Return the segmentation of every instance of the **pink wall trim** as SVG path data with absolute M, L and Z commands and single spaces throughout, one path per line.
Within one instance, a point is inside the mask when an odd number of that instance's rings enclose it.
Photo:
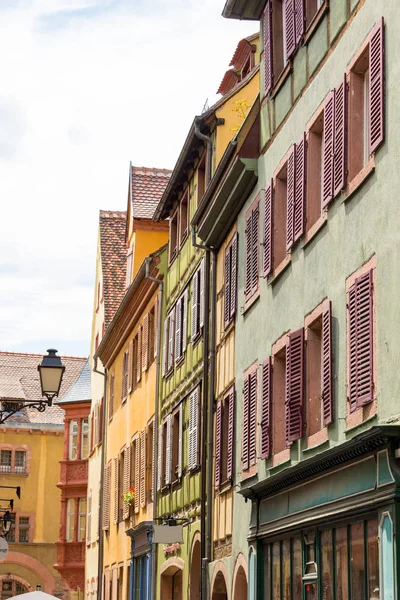
M 43 583 L 45 588 L 43 591 L 47 593 L 52 594 L 55 587 L 55 578 L 51 574 L 49 570 L 40 562 L 36 559 L 28 555 L 17 552 L 10 551 L 7 555 L 7 563 L 12 563 L 20 565 L 27 568 L 38 575 L 41 579 Z

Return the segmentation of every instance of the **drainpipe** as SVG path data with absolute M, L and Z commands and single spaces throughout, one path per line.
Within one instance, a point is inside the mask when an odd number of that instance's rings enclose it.
M 212 141 L 210 136 L 203 134 L 200 130 L 199 120 L 198 116 L 195 120 L 194 125 L 195 135 L 200 139 L 205 142 L 206 146 L 206 165 L 205 174 L 206 188 L 211 180 L 212 162 Z
M 95 358 L 93 372 L 103 376 L 104 380 L 103 405 L 103 411 L 102 420 L 103 424 L 102 431 L 103 440 L 102 438 L 101 456 L 100 460 L 101 464 L 99 496 L 100 500 L 99 504 L 98 527 L 99 533 L 98 556 L 98 571 L 97 594 L 97 600 L 102 600 L 103 574 L 103 554 L 104 550 L 102 526 L 103 502 L 103 496 L 102 494 L 104 478 L 104 461 L 106 446 L 106 418 L 107 412 L 106 408 L 107 390 L 107 371 L 105 368 L 104 372 L 97 370 L 97 358 Z
M 155 409 L 154 422 L 154 449 L 153 458 L 154 462 L 153 469 L 153 522 L 155 525 L 157 517 L 157 491 L 158 469 L 158 448 L 159 408 L 160 373 L 161 361 L 161 356 L 162 314 L 163 290 L 164 292 L 163 281 L 153 277 L 150 274 L 150 269 L 151 257 L 147 257 L 145 267 L 145 277 L 159 285 L 158 302 L 157 344 L 156 365 Z M 153 537 L 151 555 L 151 579 L 152 583 L 151 588 L 151 599 L 155 600 L 156 596 L 157 554 L 157 545 L 154 541 L 154 534 Z

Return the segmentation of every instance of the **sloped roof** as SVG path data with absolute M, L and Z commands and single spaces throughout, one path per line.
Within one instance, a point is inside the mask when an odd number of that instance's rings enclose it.
M 18 399 L 6 395 L 10 392 L 16 394 L 23 394 L 24 401 L 36 401 L 42 399 L 39 373 L 37 367 L 41 363 L 43 355 L 0 351 L 0 399 Z M 19 423 L 44 424 L 64 424 L 64 411 L 56 405 L 49 407 L 42 413 L 33 408 L 25 408 L 14 416 L 10 417 L 4 426 L 15 426 Z M 60 392 L 60 398 L 65 394 L 76 380 L 87 360 L 87 358 L 63 356 L 61 359 L 65 369 Z
M 89 360 L 88 358 L 76 380 L 66 393 L 56 404 L 66 404 L 76 402 L 91 401 L 91 372 L 90 367 Z
M 105 328 L 107 328 L 113 317 L 125 293 L 126 271 L 126 248 L 125 241 L 126 211 L 107 211 L 101 210 L 99 218 L 100 238 L 100 248 L 102 265 L 103 285 L 103 294 L 105 318 Z
M 132 212 L 133 218 L 139 218 L 152 219 L 156 208 L 161 197 L 164 191 L 171 174 L 170 170 L 162 168 L 137 167 L 132 165 L 131 170 L 131 190 Z
M 249 54 L 251 52 L 252 46 L 251 42 L 252 42 L 259 37 L 259 33 L 257 32 L 239 41 L 233 56 L 229 65 L 238 70 L 242 69 Z

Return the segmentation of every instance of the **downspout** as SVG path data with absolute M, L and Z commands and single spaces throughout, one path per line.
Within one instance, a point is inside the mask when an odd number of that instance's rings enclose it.
M 146 264 L 145 277 L 159 285 L 158 302 L 157 344 L 156 363 L 155 409 L 154 422 L 154 448 L 153 459 L 154 463 L 153 468 L 153 523 L 156 524 L 157 514 L 157 491 L 158 469 L 158 448 L 159 408 L 160 373 L 161 359 L 160 352 L 161 346 L 162 324 L 162 311 L 163 293 L 164 289 L 162 280 L 155 278 L 150 275 L 150 269 L 151 257 L 146 257 Z M 154 541 L 154 532 L 153 537 L 151 555 L 151 579 L 152 583 L 151 588 L 151 599 L 155 600 L 156 596 L 157 554 L 157 545 Z
M 104 372 L 97 370 L 97 358 L 95 358 L 93 372 L 103 376 L 104 380 L 103 405 L 103 411 L 102 420 L 103 424 L 102 431 L 102 438 L 101 457 L 100 461 L 101 463 L 99 497 L 100 496 L 98 522 L 99 539 L 98 550 L 98 570 L 97 593 L 97 600 L 102 600 L 103 578 L 103 554 L 104 550 L 102 526 L 103 504 L 103 497 L 102 493 L 104 480 L 104 461 L 106 445 L 106 417 L 107 413 L 106 409 L 107 387 L 107 371 L 105 368 Z
M 198 120 L 200 118 L 196 118 L 194 124 L 195 135 L 200 139 L 205 142 L 206 146 L 206 164 L 205 175 L 206 189 L 211 181 L 212 163 L 212 141 L 210 136 L 203 134 L 200 130 L 200 126 Z

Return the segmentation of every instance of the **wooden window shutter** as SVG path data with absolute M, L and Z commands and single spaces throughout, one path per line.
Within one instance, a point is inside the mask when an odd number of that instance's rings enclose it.
M 126 350 L 123 355 L 123 361 L 122 378 L 121 395 L 122 401 L 126 400 L 126 399 L 128 392 L 128 384 L 129 362 L 129 350 Z
M 249 465 L 251 466 L 256 463 L 257 447 L 256 443 L 257 439 L 257 397 L 258 393 L 257 384 L 257 369 L 255 369 L 250 376 L 249 384 L 250 388 L 249 393 Z
M 140 443 L 140 504 L 143 509 L 146 504 L 146 433 L 144 428 L 140 433 L 139 437 Z
M 246 375 L 244 380 L 243 395 L 243 414 L 242 437 L 242 470 L 249 470 L 249 401 L 250 391 L 249 380 L 249 376 Z
M 166 373 L 167 369 L 167 361 L 168 363 L 167 353 L 168 343 L 167 345 L 168 339 L 168 317 L 167 317 L 164 322 L 163 333 L 163 342 L 162 363 L 162 376 L 164 377 Z
M 294 0 L 294 11 L 295 25 L 296 43 L 296 47 L 298 47 L 302 39 L 304 33 L 305 23 L 305 19 L 304 0 Z
M 259 269 L 259 205 L 259 200 L 258 200 L 255 207 L 252 211 L 252 240 L 251 263 L 251 282 L 252 294 L 258 289 Z
M 142 340 L 142 371 L 144 372 L 148 369 L 149 361 L 149 356 L 148 352 L 149 348 L 149 338 L 148 340 L 149 332 L 149 314 L 145 314 L 143 321 Z
M 86 543 L 90 546 L 91 540 L 92 518 L 92 497 L 91 490 L 88 495 L 88 503 L 87 516 L 86 537 Z
M 183 466 L 183 408 L 181 403 L 179 410 L 179 419 L 178 442 L 178 473 L 177 473 L 179 480 L 182 476 Z
M 99 439 L 98 443 L 101 443 L 103 438 L 103 421 L 104 401 L 104 397 L 102 397 L 101 400 L 99 410 Z
M 157 298 L 154 304 L 154 326 L 153 324 L 154 330 L 154 358 L 158 357 L 157 356 L 158 348 L 158 321 L 159 315 L 158 298 Z
M 113 493 L 114 499 L 114 505 L 113 520 L 114 524 L 118 524 L 118 517 L 119 501 L 118 494 L 119 472 L 119 461 L 118 457 L 115 457 L 113 463 L 114 461 L 114 491 L 113 489 L 114 495 Z
M 151 450 L 152 454 L 151 473 L 151 486 L 150 495 L 151 501 L 154 501 L 154 476 L 155 462 L 157 458 L 155 454 L 155 450 L 156 432 L 154 424 L 154 420 L 153 419 L 152 436 L 152 441 L 151 439 L 152 446 Z
M 166 453 L 165 462 L 166 466 L 165 473 L 165 484 L 168 485 L 171 483 L 171 458 L 172 460 L 171 451 L 171 446 L 172 438 L 171 434 L 172 426 L 172 416 L 170 413 L 167 417 L 166 441 Z
M 182 306 L 183 296 L 177 300 L 175 310 L 175 356 L 174 358 L 176 363 L 180 359 L 182 355 L 181 346 L 181 338 L 182 316 Z
M 218 401 L 216 409 L 216 430 L 215 453 L 215 486 L 219 487 L 221 480 L 221 460 L 222 450 L 221 446 L 222 440 L 222 401 Z
M 189 423 L 188 436 L 189 440 L 188 465 L 189 470 L 195 469 L 199 463 L 199 387 L 196 387 L 189 397 Z
M 334 147 L 333 170 L 333 194 L 334 198 L 345 187 L 347 171 L 347 90 L 346 75 L 344 75 L 343 80 L 337 89 L 335 89 L 334 112 Z
M 141 354 L 142 346 L 142 327 L 139 327 L 137 334 L 137 355 L 136 376 L 136 383 L 140 382 L 141 378 L 142 366 L 142 358 Z
M 370 109 L 369 121 L 370 125 L 369 138 L 369 147 L 370 153 L 374 152 L 384 140 L 384 43 L 384 22 L 383 17 L 373 30 L 371 34 L 369 48 L 369 60 L 370 76 L 369 85 Z
M 109 399 L 109 419 L 111 419 L 113 415 L 114 409 L 114 389 L 115 377 L 113 373 L 110 378 Z
M 162 486 L 163 477 L 162 470 L 163 445 L 163 427 L 161 424 L 158 429 L 158 453 L 157 462 L 158 460 L 157 469 L 157 490 L 160 491 Z
M 188 303 L 188 289 L 186 289 L 184 293 L 183 300 L 183 305 L 182 328 L 182 354 L 186 351 L 187 343 L 187 325 Z
M 129 394 L 132 390 L 133 386 L 133 339 L 132 339 L 129 344 L 128 351 L 128 390 Z
M 249 211 L 246 217 L 245 242 L 245 298 L 250 297 L 252 292 L 252 213 L 253 212 Z
M 301 438 L 303 430 L 303 411 L 304 389 L 304 330 L 303 328 L 290 334 L 288 343 L 286 349 L 286 441 L 287 445 L 296 440 Z
M 332 90 L 328 96 L 324 106 L 323 131 L 323 147 L 322 151 L 323 155 L 322 195 L 322 204 L 324 208 L 329 204 L 333 197 L 333 167 L 334 145 L 334 93 Z
M 234 426 L 235 404 L 235 389 L 236 388 L 232 387 L 229 392 L 228 403 L 229 403 L 228 410 L 228 427 L 227 452 L 227 479 L 233 480 L 234 449 Z M 226 410 L 226 404 L 225 407 Z
M 284 27 L 285 31 L 284 36 L 285 48 L 284 46 L 285 58 L 286 63 L 296 49 L 295 15 L 295 11 L 294 0 L 283 0 L 284 22 Z
M 135 441 L 135 471 L 134 475 L 135 481 L 135 486 L 134 484 L 135 489 L 134 510 L 135 514 L 139 514 L 140 498 L 140 435 L 137 433 Z
M 198 333 L 198 324 L 199 312 L 198 296 L 199 292 L 198 287 L 199 283 L 198 278 L 198 272 L 196 271 L 192 279 L 192 319 L 191 336 L 194 341 Z
M 295 167 L 295 202 L 294 206 L 293 235 L 293 241 L 295 242 L 301 238 L 305 230 L 305 212 L 306 200 L 305 196 L 306 192 L 306 143 L 305 132 L 302 138 L 296 146 Z
M 233 237 L 231 244 L 231 248 L 230 283 L 230 319 L 233 319 L 236 313 L 237 299 L 237 289 L 238 267 L 238 233 L 236 232 Z
M 331 302 L 329 301 L 327 306 L 322 314 L 322 350 L 321 363 L 322 367 L 321 380 L 321 390 L 323 417 L 323 424 L 326 426 L 332 422 L 333 418 L 333 401 L 332 378 L 332 317 Z
M 292 144 L 287 161 L 287 209 L 286 232 L 286 251 L 290 250 L 293 244 L 294 238 L 294 221 L 295 199 L 295 173 L 296 145 Z
M 273 83 L 273 74 L 272 51 L 272 16 L 271 1 L 268 0 L 263 15 L 263 36 L 264 58 L 264 94 L 267 95 L 271 90 Z
M 231 291 L 231 246 L 229 245 L 225 252 L 225 262 L 224 285 L 224 325 L 226 328 L 230 321 L 230 317 L 231 309 L 230 311 Z
M 124 477 L 123 484 L 123 491 L 124 495 L 129 489 L 130 485 L 130 448 L 125 446 L 124 451 L 124 460 L 123 479 Z M 130 506 L 128 502 L 123 502 L 123 520 L 128 519 L 130 511 Z
M 199 274 L 199 287 L 200 291 L 199 298 L 199 322 L 200 330 L 204 325 L 204 299 L 205 277 L 205 261 L 203 257 L 200 265 Z
M 110 495 L 111 489 L 110 491 L 111 475 L 111 465 L 109 462 L 104 468 L 104 475 L 103 498 L 103 521 L 102 526 L 103 530 L 109 530 L 110 524 Z
M 272 372 L 271 357 L 262 363 L 262 388 L 261 411 L 261 458 L 266 459 L 270 457 L 271 449 L 271 407 L 272 385 Z
M 174 346 L 175 324 L 175 306 L 171 311 L 168 318 L 168 348 L 167 367 L 167 371 L 173 368 L 174 360 Z
M 350 410 L 354 410 L 373 400 L 373 294 L 372 269 L 364 275 L 358 278 L 349 292 L 349 328 L 350 338 L 349 342 L 350 392 Z
M 273 180 L 271 179 L 270 183 L 266 188 L 264 192 L 264 229 L 263 252 L 263 265 L 264 277 L 268 276 L 272 273 L 273 267 Z

